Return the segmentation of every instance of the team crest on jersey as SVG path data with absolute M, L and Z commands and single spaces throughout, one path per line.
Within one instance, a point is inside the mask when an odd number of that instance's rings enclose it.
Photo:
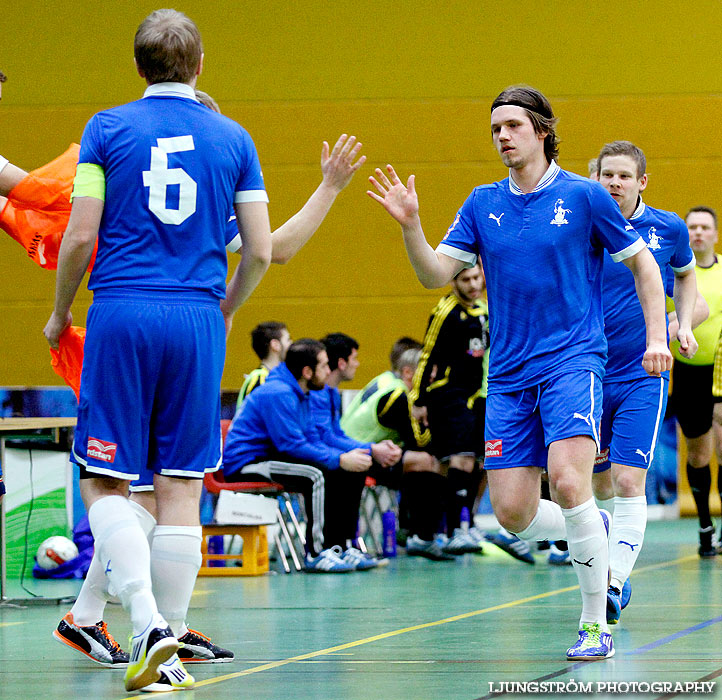
M 487 440 L 485 443 L 485 457 L 498 457 L 502 456 L 502 439 L 497 439 L 495 440 Z
M 646 246 L 651 250 L 658 250 L 661 248 L 660 241 L 662 238 L 657 235 L 655 227 L 650 227 L 648 234 L 649 236 L 649 241 Z
M 473 357 L 477 358 L 483 356 L 485 349 L 484 343 L 481 338 L 474 337 L 470 339 L 469 344 L 468 354 Z
M 564 203 L 563 199 L 557 199 L 554 208 L 554 218 L 550 222 L 550 224 L 559 226 L 564 225 L 569 223 L 565 215 L 572 212 L 572 210 L 563 208 Z
M 117 444 L 109 442 L 92 437 L 88 437 L 87 450 L 88 457 L 100 460 L 109 463 L 113 463 L 115 458 L 117 448 Z

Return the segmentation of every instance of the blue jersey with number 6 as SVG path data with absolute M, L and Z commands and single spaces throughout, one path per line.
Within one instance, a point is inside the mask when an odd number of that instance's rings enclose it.
M 256 150 L 250 135 L 237 123 L 208 109 L 194 99 L 191 87 L 173 83 L 151 85 L 140 100 L 96 114 L 88 123 L 82 138 L 79 162 L 99 165 L 104 170 L 106 187 L 105 204 L 100 228 L 97 258 L 90 279 L 89 288 L 95 291 L 110 289 L 116 292 L 126 289 L 172 294 L 181 291 L 205 292 L 217 298 L 224 298 L 227 267 L 225 251 L 227 221 L 234 202 L 268 201 Z

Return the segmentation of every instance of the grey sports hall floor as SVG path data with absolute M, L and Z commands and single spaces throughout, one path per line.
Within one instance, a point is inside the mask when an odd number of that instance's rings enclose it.
M 521 564 L 489 545 L 485 556 L 467 555 L 460 562 L 436 563 L 400 556 L 384 569 L 344 575 L 271 575 L 254 578 L 200 578 L 189 615 L 189 624 L 236 652 L 236 660 L 230 664 L 188 666 L 197 679 L 196 689 L 173 697 L 227 699 L 402 700 L 472 700 L 489 697 L 506 682 L 544 681 L 562 684 L 565 697 L 591 697 L 575 691 L 571 680 L 597 690 L 597 683 L 638 683 L 644 698 L 684 697 L 695 682 L 718 683 L 706 697 L 722 697 L 722 557 L 701 561 L 696 553 L 696 525 L 692 520 L 650 522 L 646 544 L 634 573 L 632 601 L 614 632 L 617 657 L 600 663 L 574 664 L 565 661 L 564 650 L 574 641 L 580 598 L 572 568 L 549 567 L 541 557 L 535 566 Z M 55 642 L 50 633 L 68 606 L 35 606 L 22 609 L 0 608 L 0 699 L 124 698 L 122 671 L 102 669 Z M 126 641 L 129 627 L 121 608 L 110 606 L 106 618 L 117 639 Z M 33 590 L 50 595 L 73 594 L 78 583 L 33 584 Z M 10 593 L 20 594 L 14 581 Z

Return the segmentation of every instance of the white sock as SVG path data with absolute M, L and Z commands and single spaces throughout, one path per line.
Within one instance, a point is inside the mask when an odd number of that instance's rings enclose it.
M 127 498 L 114 495 L 101 498 L 91 506 L 88 512 L 89 521 L 95 541 L 96 554 L 114 589 L 120 598 L 123 606 L 130 614 L 134 634 L 140 634 L 158 613 L 151 587 L 150 570 L 150 551 L 147 539 L 140 525 L 135 512 Z
M 615 497 L 615 512 L 609 542 L 609 555 L 612 578 L 610 584 L 621 590 L 624 583 L 631 573 L 642 547 L 647 519 L 647 505 L 646 496 L 638 496 L 629 498 Z
M 96 548 L 86 576 L 76 600 L 71 610 L 75 624 L 81 626 L 93 626 L 103 619 L 104 611 L 108 598 L 106 591 L 107 585 L 107 578 L 103 567 L 98 556 Z
M 608 574 L 608 547 L 606 530 L 594 499 L 590 498 L 587 502 L 570 509 L 562 509 L 566 523 L 567 539 L 570 555 L 579 582 L 582 598 L 582 612 L 580 620 L 580 626 L 585 623 L 599 623 L 603 630 L 607 632 L 606 611 L 606 598 Z
M 515 534 L 521 539 L 528 541 L 534 542 L 546 540 L 553 541 L 564 539 L 566 538 L 566 529 L 565 518 L 562 510 L 559 505 L 551 501 L 545 500 L 540 500 L 537 512 L 530 524 L 522 531 Z
M 109 591 L 109 582 L 101 563 L 95 551 L 81 589 L 71 610 L 75 624 L 82 626 L 90 626 L 102 621 L 106 604 L 110 595 L 116 595 L 113 590 Z M 149 540 L 156 523 L 155 518 L 144 508 L 136 502 L 129 500 L 129 504 L 133 509 L 146 536 Z
M 608 499 L 595 499 L 597 505 L 599 509 L 607 510 L 610 514 L 615 515 L 615 500 L 617 500 L 613 497 Z
M 153 588 L 161 613 L 168 623 L 176 636 L 182 636 L 186 628 L 184 623 L 199 568 L 201 564 L 201 550 L 202 528 L 198 526 L 178 526 L 156 525 L 153 535 L 151 565 Z
M 157 522 L 153 515 L 141 505 L 133 500 L 129 500 L 129 504 L 134 511 L 142 529 L 148 539 L 149 545 L 152 541 L 152 534 Z

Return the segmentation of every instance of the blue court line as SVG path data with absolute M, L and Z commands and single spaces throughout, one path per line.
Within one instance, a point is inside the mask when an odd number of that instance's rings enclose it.
M 703 622 L 702 622 L 672 634 L 633 650 L 625 652 L 621 655 L 623 657 L 645 653 L 658 647 L 722 621 L 722 615 Z M 588 666 L 590 662 L 586 661 L 568 665 L 559 670 L 532 680 L 531 682 L 542 682 L 554 679 L 567 674 L 577 669 Z M 503 692 L 494 692 L 475 699 L 478 700 L 489 700 L 493 698 L 503 697 L 509 693 Z M 720 669 L 702 678 L 696 680 L 701 681 L 710 680 L 722 675 L 722 669 Z M 668 700 L 679 695 L 677 693 L 660 696 L 654 700 Z
M 694 632 L 700 630 L 717 623 L 722 622 L 722 616 L 716 617 L 688 628 L 680 631 L 634 650 L 625 653 L 624 656 L 637 654 L 641 654 Z

